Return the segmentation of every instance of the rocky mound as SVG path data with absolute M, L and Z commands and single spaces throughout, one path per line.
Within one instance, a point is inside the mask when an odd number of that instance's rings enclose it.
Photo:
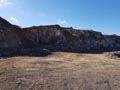
M 8 52 L 16 53 L 20 53 L 18 52 L 25 53 L 24 50 L 24 49 L 31 53 L 31 48 L 34 52 L 38 49 L 37 54 L 40 48 L 40 53 L 45 50 L 50 52 L 54 51 L 58 51 L 77 52 L 91 52 L 89 53 L 96 52 L 102 52 L 107 51 L 120 50 L 120 36 L 112 35 L 103 35 L 102 33 L 90 30 L 79 30 L 71 28 L 72 27 L 68 28 L 61 27 L 58 25 L 39 26 L 35 26 L 26 28 L 21 28 L 17 26 L 11 24 L 7 21 L 2 18 L 0 18 L 0 54 L 2 56 L 4 52 L 4 55 L 8 55 L 5 53 L 9 53 L 9 55 L 13 55 L 12 54 Z M 8 50 L 7 51 L 7 52 L 4 51 Z M 29 56 L 28 52 L 26 55 L 28 54 Z M 34 49 L 36 50 L 33 50 Z

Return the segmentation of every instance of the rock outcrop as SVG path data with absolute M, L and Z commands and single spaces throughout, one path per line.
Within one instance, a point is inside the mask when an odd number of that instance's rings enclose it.
M 17 26 L 11 24 L 7 21 L 2 18 L 0 18 L 0 50 L 1 56 L 4 55 L 12 55 L 11 53 L 16 54 L 26 55 L 30 52 L 40 55 L 44 53 L 41 52 L 47 52 L 58 51 L 77 52 L 98 52 L 109 51 L 120 50 L 120 36 L 112 35 L 103 35 L 102 33 L 90 30 L 77 30 L 70 27 L 71 28 L 67 28 L 61 27 L 58 25 L 39 26 L 35 26 L 26 28 L 21 28 Z M 39 52 L 40 50 L 40 54 L 38 54 Z M 34 52 L 37 51 L 36 53 Z M 8 53 L 9 51 L 10 53 Z M 31 53 L 30 55 L 32 55 Z

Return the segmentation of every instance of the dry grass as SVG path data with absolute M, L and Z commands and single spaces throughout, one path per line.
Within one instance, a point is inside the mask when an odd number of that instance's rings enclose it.
M 120 90 L 120 61 L 118 60 L 110 59 L 102 54 L 85 54 L 56 52 L 46 57 L 21 57 L 1 58 L 0 61 L 0 90 Z

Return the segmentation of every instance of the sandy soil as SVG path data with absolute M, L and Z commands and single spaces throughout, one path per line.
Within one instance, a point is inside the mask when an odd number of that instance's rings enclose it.
M 106 58 L 104 54 L 89 54 L 69 53 L 61 52 L 57 52 L 45 57 L 21 57 L 1 58 L 0 61 L 0 90 L 120 90 L 120 62 L 119 60 L 111 59 L 107 57 Z

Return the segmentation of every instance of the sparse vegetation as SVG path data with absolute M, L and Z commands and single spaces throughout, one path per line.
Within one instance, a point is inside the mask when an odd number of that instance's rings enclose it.
M 57 52 L 45 57 L 21 57 L 1 58 L 0 61 L 0 90 L 119 90 L 120 86 L 120 62 L 119 60 L 111 59 L 107 57 L 103 54 L 88 54 L 70 53 Z

